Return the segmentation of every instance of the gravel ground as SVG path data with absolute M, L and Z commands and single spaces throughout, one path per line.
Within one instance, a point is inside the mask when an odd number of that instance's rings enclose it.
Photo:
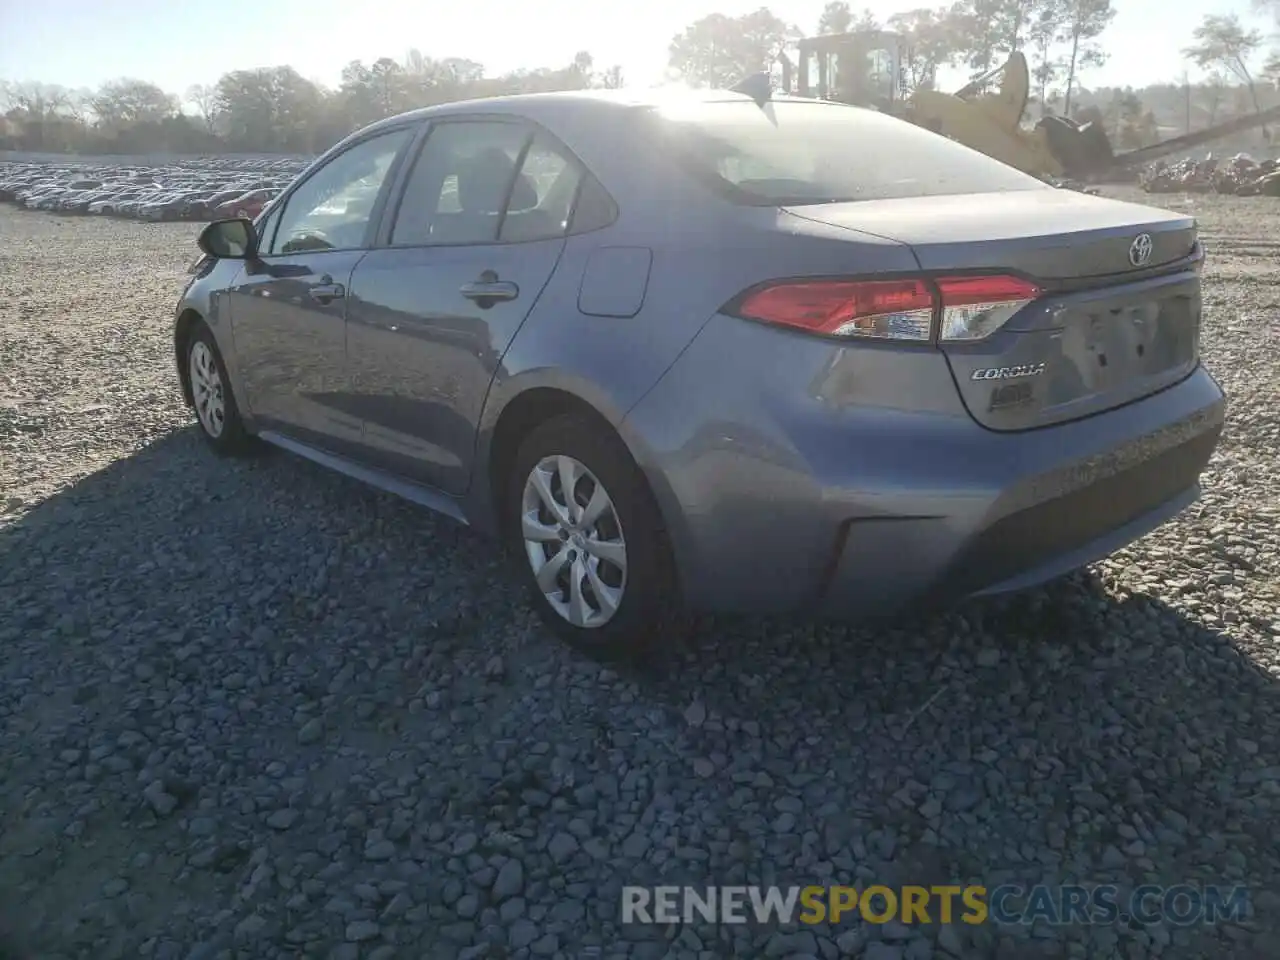
M 1159 201 L 1196 210 L 1208 245 L 1206 360 L 1231 394 L 1229 431 L 1207 474 L 1204 500 L 1181 518 L 1091 571 L 1024 597 L 875 629 L 722 620 L 707 622 L 663 664 L 613 669 L 572 654 L 542 633 L 485 542 L 426 513 L 281 453 L 237 463 L 207 454 L 179 400 L 170 349 L 170 310 L 193 250 L 194 226 L 57 218 L 0 207 L 0 927 L 10 957 L 156 958 L 753 957 L 1278 957 L 1280 929 L 1280 523 L 1280 202 L 1171 195 Z M 791 930 L 699 925 L 675 929 L 617 924 L 621 884 L 851 882 L 856 878 L 892 883 L 997 882 L 1249 883 L 1254 917 L 1219 927 L 906 928 L 896 924 Z

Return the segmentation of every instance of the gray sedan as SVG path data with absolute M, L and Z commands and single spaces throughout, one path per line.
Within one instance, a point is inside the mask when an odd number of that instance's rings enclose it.
M 1224 395 L 1199 360 L 1202 249 L 1191 217 L 1054 188 L 926 130 L 874 111 L 792 98 L 756 99 L 736 93 L 608 92 L 546 94 L 447 104 L 387 119 L 349 137 L 309 167 L 259 219 L 211 223 L 176 313 L 175 346 L 182 391 L 215 451 L 240 452 L 258 438 L 495 534 L 513 553 L 543 617 L 571 642 L 616 652 L 656 638 L 673 609 L 861 617 L 1035 585 L 1108 555 L 1188 507 L 1223 427 Z

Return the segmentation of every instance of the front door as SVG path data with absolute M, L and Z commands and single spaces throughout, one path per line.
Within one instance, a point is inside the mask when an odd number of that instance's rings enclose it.
M 489 119 L 442 122 L 432 128 L 409 176 L 387 246 L 373 250 L 356 266 L 348 311 L 348 352 L 353 391 L 364 414 L 364 456 L 388 470 L 454 495 L 464 493 L 470 480 L 478 420 L 500 360 L 550 278 L 562 252 L 581 168 L 549 135 L 521 123 Z
M 353 452 L 361 434 L 361 418 L 343 407 L 350 385 L 346 354 L 346 313 L 353 269 L 369 247 L 367 241 L 378 199 L 399 156 L 413 135 L 410 128 L 402 128 L 361 141 L 331 159 L 307 177 L 264 222 L 260 257 L 247 262 L 229 293 L 231 325 L 249 409 L 263 427 L 338 453 Z

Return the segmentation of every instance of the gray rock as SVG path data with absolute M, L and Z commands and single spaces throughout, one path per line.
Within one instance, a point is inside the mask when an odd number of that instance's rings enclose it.
M 283 808 L 273 812 L 267 819 L 267 825 L 274 829 L 281 831 L 288 830 L 297 820 L 299 816 L 299 812 L 290 808 Z
M 514 858 L 509 858 L 499 869 L 492 888 L 492 895 L 496 901 L 503 901 L 519 895 L 524 889 L 524 872 L 522 863 Z
M 299 745 L 310 745 L 316 743 L 321 740 L 324 734 L 324 725 L 322 719 L 318 717 L 313 717 L 303 724 L 298 731 L 297 737 Z
M 166 791 L 163 783 L 159 780 L 154 780 L 143 790 L 143 798 L 154 812 L 161 817 L 166 817 L 172 814 L 178 806 L 178 800 Z
M 864 960 L 906 960 L 906 947 L 900 944 L 893 944 L 882 941 L 872 941 L 867 944 L 863 954 Z
M 938 927 L 937 946 L 945 953 L 954 957 L 964 957 L 963 940 L 953 924 L 943 924 Z
M 357 920 L 347 924 L 345 928 L 345 939 L 349 942 L 357 943 L 377 939 L 381 934 L 381 928 L 378 923 L 370 920 Z
M 508 944 L 514 951 L 527 947 L 535 941 L 539 935 L 538 927 L 528 919 L 522 917 L 515 920 L 510 926 L 508 936 Z
M 375 861 L 384 861 L 392 859 L 395 855 L 396 851 L 396 846 L 391 840 L 377 840 L 365 847 L 364 856 L 366 860 Z
M 579 849 L 579 842 L 570 834 L 561 832 L 553 836 L 548 844 L 547 851 L 555 862 L 562 863 L 574 855 Z

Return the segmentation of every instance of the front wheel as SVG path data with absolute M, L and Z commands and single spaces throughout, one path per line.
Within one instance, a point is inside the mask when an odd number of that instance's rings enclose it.
M 223 455 L 243 453 L 250 448 L 252 440 L 245 427 L 232 392 L 226 370 L 212 333 L 201 322 L 190 337 L 187 349 L 187 367 L 193 405 L 203 436 L 216 452 Z
M 542 423 L 527 436 L 517 452 L 505 492 L 506 538 L 540 616 L 563 639 L 590 652 L 608 655 L 635 655 L 655 644 L 673 629 L 677 596 L 673 559 L 659 511 L 643 476 L 619 437 L 584 417 L 566 415 Z

